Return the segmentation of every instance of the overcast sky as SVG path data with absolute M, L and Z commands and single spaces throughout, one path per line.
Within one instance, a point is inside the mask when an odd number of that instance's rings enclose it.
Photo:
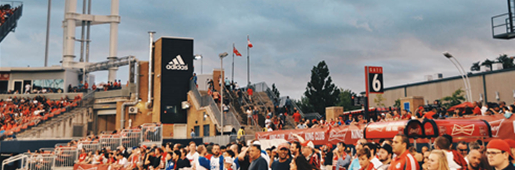
M 310 69 L 320 61 L 325 60 L 330 70 L 330 75 L 337 86 L 357 92 L 364 91 L 364 66 L 382 66 L 384 70 L 384 82 L 386 87 L 424 81 L 424 75 L 433 75 L 440 72 L 446 77 L 459 75 L 457 69 L 442 55 L 442 51 L 448 51 L 456 57 L 468 72 L 473 62 L 496 58 L 501 54 L 515 55 L 515 41 L 492 39 L 491 20 L 492 16 L 507 12 L 507 1 L 466 0 L 443 1 L 367 0 L 348 0 L 332 1 L 328 0 L 234 1 L 223 0 L 215 1 L 190 0 L 186 1 L 154 0 L 120 0 L 121 23 L 119 27 L 118 56 L 134 55 L 141 60 L 148 60 L 148 31 L 153 30 L 157 32 L 156 38 L 164 36 L 192 37 L 195 41 L 194 53 L 204 55 L 203 69 L 205 74 L 219 67 L 218 53 L 231 52 L 233 42 L 242 55 L 246 56 L 246 36 L 250 34 L 250 39 L 254 46 L 250 51 L 252 82 L 265 82 L 270 86 L 275 82 L 282 95 L 288 95 L 296 99 L 301 97 L 310 78 Z M 42 67 L 44 62 L 44 54 L 47 0 L 25 0 L 24 10 L 15 33 L 10 33 L 0 44 L 0 67 Z M 52 4 L 49 65 L 58 65 L 62 57 L 62 23 L 64 16 L 64 0 L 54 0 Z M 92 26 L 90 62 L 105 61 L 108 54 L 109 25 Z M 246 57 L 236 57 L 235 62 L 235 81 L 242 85 L 246 80 Z M 92 14 L 106 15 L 110 13 L 110 0 L 93 0 Z M 121 67 L 118 76 L 125 83 L 128 76 L 128 67 Z M 95 73 L 97 83 L 107 80 L 107 72 Z M 195 61 L 196 72 L 200 74 L 200 62 Z M 230 59 L 226 59 L 224 65 L 230 70 Z M 82 10 L 82 0 L 78 0 L 78 12 Z M 78 57 L 80 49 L 78 42 L 75 51 Z M 77 29 L 77 37 L 80 38 L 80 29 Z

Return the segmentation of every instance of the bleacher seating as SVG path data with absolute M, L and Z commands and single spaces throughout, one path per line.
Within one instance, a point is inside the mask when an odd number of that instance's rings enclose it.
M 77 107 L 80 103 L 82 99 L 80 95 L 70 99 L 67 97 L 56 100 L 50 100 L 43 96 L 37 96 L 33 98 L 24 98 L 10 97 L 4 100 L 0 100 L 0 139 L 7 139 L 16 138 L 16 134 L 49 120 L 56 116 L 68 111 L 75 107 Z

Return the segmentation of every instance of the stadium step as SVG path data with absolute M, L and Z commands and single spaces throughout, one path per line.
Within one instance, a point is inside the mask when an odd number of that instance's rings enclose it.
M 78 113 L 83 112 L 88 108 L 84 107 L 77 107 L 63 114 L 58 114 L 60 115 L 55 116 L 51 119 L 40 124 L 36 126 L 29 128 L 22 132 L 18 134 L 17 135 L 18 138 L 29 138 L 36 137 L 33 135 L 41 130 L 42 130 L 53 127 L 54 125 L 59 124 L 63 121 L 65 121 L 74 116 L 80 114 Z
M 17 25 L 18 20 L 21 18 L 23 9 L 23 5 L 20 5 L 13 13 L 10 17 L 7 18 L 5 22 L 1 25 L 0 26 L 0 43 L 10 32 L 14 32 L 14 31 Z

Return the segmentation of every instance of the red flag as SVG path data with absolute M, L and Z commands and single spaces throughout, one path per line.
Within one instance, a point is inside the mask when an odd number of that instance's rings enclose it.
M 248 37 L 248 47 L 251 48 L 253 47 L 252 43 L 250 41 Z
M 237 55 L 235 56 L 242 56 L 240 52 L 234 47 L 233 48 L 233 53 Z

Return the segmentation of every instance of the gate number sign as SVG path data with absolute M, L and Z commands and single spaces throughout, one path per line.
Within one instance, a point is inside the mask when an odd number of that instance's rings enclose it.
M 367 91 L 370 93 L 380 93 L 382 94 L 384 90 L 383 78 L 383 69 L 382 67 L 366 66 L 365 67 L 365 74 L 367 77 L 367 87 L 368 85 Z

